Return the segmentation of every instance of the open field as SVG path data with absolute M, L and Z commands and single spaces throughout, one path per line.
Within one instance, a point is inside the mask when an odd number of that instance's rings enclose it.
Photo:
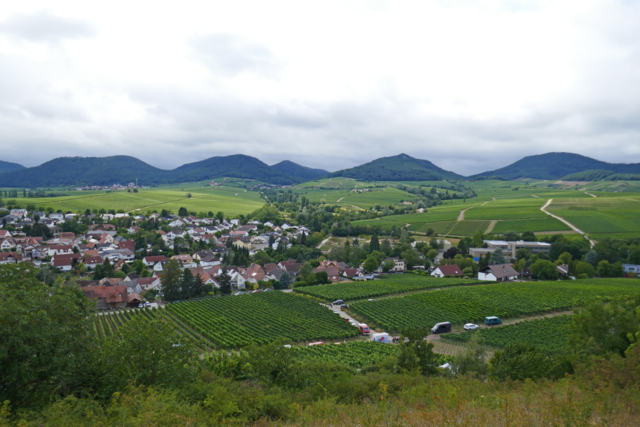
M 528 320 L 508 325 L 489 328 L 483 328 L 476 331 L 466 331 L 459 333 L 447 333 L 440 336 L 443 341 L 449 341 L 467 343 L 473 335 L 479 334 L 482 343 L 488 346 L 496 348 L 504 348 L 506 345 L 520 343 L 528 343 L 543 347 L 548 351 L 554 353 L 561 352 L 566 349 L 566 345 L 569 334 L 569 325 L 571 321 L 571 315 L 558 316 Z
M 575 198 L 553 199 L 547 210 L 565 219 L 587 233 L 640 233 L 640 202 L 624 197 L 611 198 L 613 197 L 601 198 L 579 199 Z
M 242 347 L 252 343 L 265 344 L 279 338 L 284 338 L 294 342 L 341 339 L 350 338 L 359 335 L 359 330 L 347 323 L 338 315 L 314 301 L 291 294 L 276 291 L 252 295 L 230 296 L 167 305 L 167 309 L 185 323 L 221 348 Z
M 557 219 L 547 216 L 547 218 L 538 219 L 516 220 L 499 220 L 493 230 L 493 233 L 500 234 L 510 230 L 520 232 L 529 231 L 535 232 L 548 231 L 566 231 L 572 229 Z
M 142 189 L 137 193 L 130 193 L 123 191 L 93 194 L 86 194 L 82 192 L 73 192 L 73 196 L 49 198 L 40 198 L 20 199 L 39 208 L 44 209 L 50 207 L 55 210 L 78 212 L 83 212 L 87 209 L 122 210 L 128 212 L 140 210 L 143 214 L 149 211 L 166 209 L 176 212 L 181 206 L 195 212 L 221 211 L 229 215 L 247 214 L 262 206 L 263 202 L 260 198 L 258 193 L 236 188 L 225 188 L 217 187 L 198 192 L 190 191 L 192 198 L 186 196 L 187 190 L 182 191 L 155 189 Z
M 452 229 L 446 234 L 457 236 L 472 236 L 477 231 L 485 232 L 489 226 L 490 221 L 486 220 L 465 220 L 456 222 Z
M 422 276 L 410 274 L 403 274 L 399 275 L 389 275 L 373 281 L 323 285 L 306 287 L 295 288 L 294 292 L 315 297 L 325 301 L 330 302 L 340 299 L 347 301 L 377 297 L 392 294 L 396 294 L 426 289 L 478 284 L 478 282 L 466 279 L 452 278 L 435 278 L 428 276 Z
M 550 282 L 532 282 L 497 284 L 429 291 L 371 302 L 365 301 L 352 303 L 349 309 L 367 319 L 374 326 L 389 331 L 397 331 L 409 327 L 432 327 L 436 322 L 448 321 L 458 325 L 471 322 L 478 322 L 487 316 L 497 316 L 504 319 L 552 311 L 566 310 L 579 306 L 596 297 L 607 300 L 619 296 L 629 296 L 638 293 L 638 282 L 630 279 L 601 279 L 593 280 Z
M 411 224 L 408 228 L 410 231 L 414 231 L 418 232 L 425 233 L 431 228 L 435 233 L 440 234 L 447 234 L 453 227 L 458 221 L 451 221 L 444 221 L 424 223 L 415 223 Z

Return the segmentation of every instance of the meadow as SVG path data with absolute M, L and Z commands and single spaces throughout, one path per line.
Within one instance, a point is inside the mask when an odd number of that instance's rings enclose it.
M 553 311 L 567 310 L 583 305 L 592 298 L 601 298 L 605 300 L 621 296 L 630 296 L 638 293 L 638 282 L 626 279 L 600 279 L 554 282 L 530 282 L 497 284 L 430 291 L 375 301 L 356 302 L 350 305 L 350 309 L 367 320 L 371 325 L 393 332 L 409 327 L 431 327 L 438 322 L 448 321 L 456 325 L 482 321 L 485 316 L 497 316 L 503 319 L 526 316 Z

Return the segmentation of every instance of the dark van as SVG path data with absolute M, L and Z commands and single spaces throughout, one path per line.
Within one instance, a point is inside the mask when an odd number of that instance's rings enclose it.
M 450 322 L 440 322 L 435 325 L 431 330 L 432 333 L 437 334 L 443 333 L 450 332 L 452 328 L 452 326 Z
M 493 325 L 498 325 L 502 324 L 502 320 L 495 316 L 491 316 L 489 317 L 485 317 L 484 322 L 485 320 L 485 324 L 490 326 Z

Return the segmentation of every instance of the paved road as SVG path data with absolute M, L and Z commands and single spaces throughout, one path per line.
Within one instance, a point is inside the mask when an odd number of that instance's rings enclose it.
M 589 241 L 592 248 L 595 246 L 595 242 L 587 237 L 586 233 L 579 229 L 575 226 L 563 218 L 556 215 L 552 214 L 545 209 L 551 204 L 551 203 L 553 199 L 549 199 L 544 206 L 540 207 L 541 211 L 554 218 L 559 220 L 564 223 L 577 232 L 581 234 Z
M 321 306 L 322 305 L 336 311 L 340 314 L 340 316 L 351 321 L 358 323 L 360 323 L 359 321 L 351 317 L 338 306 L 331 306 L 331 304 L 322 304 L 321 302 Z

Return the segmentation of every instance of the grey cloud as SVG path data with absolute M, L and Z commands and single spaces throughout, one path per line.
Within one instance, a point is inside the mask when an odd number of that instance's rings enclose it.
M 202 61 L 213 73 L 220 73 L 227 76 L 234 76 L 246 72 L 250 72 L 266 76 L 273 76 L 281 69 L 281 64 L 266 46 L 245 38 L 229 34 L 212 34 L 204 36 L 198 36 L 191 39 L 190 44 L 198 60 Z
M 0 23 L 0 33 L 4 33 L 19 39 L 35 42 L 55 43 L 63 39 L 73 39 L 89 37 L 93 36 L 95 32 L 92 26 L 84 22 L 63 18 L 52 14 L 46 11 L 42 11 L 28 15 L 13 15 L 3 22 Z

